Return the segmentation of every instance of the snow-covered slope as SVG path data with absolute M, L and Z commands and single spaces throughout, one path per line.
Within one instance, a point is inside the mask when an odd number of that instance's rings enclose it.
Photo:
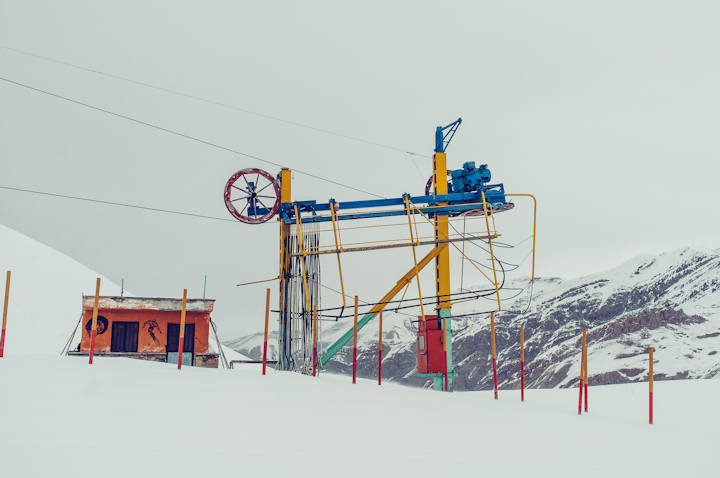
M 165 364 L 125 359 L 98 358 L 92 367 L 80 357 L 10 357 L 0 360 L 0 474 L 4 477 L 190 477 L 213 476 L 269 477 L 464 477 L 481 476 L 551 478 L 572 477 L 712 477 L 717 471 L 715 454 L 720 415 L 712 412 L 720 389 L 719 380 L 684 380 L 655 383 L 655 425 L 648 425 L 647 384 L 623 384 L 590 388 L 589 413 L 577 416 L 577 389 L 529 390 L 522 404 L 517 390 L 501 390 L 497 402 L 490 392 L 442 393 L 360 379 L 354 386 L 347 376 L 324 374 L 318 379 L 294 373 L 269 371 L 264 377 L 258 369 L 223 370 L 188 368 L 179 371 Z M 428 445 L 426 437 L 443 443 Z
M 23 352 L 45 354 L 59 354 L 79 320 L 82 310 L 82 295 L 94 295 L 97 277 L 101 278 L 101 295 L 120 295 L 120 287 L 96 272 L 51 248 L 37 242 L 5 226 L 0 225 L 0 286 L 4 294 L 6 273 L 11 270 L 11 277 L 5 349 L 7 355 Z
M 587 328 L 589 336 L 589 371 L 591 385 L 647 380 L 647 347 L 656 347 L 656 378 L 708 378 L 717 376 L 720 369 L 720 276 L 720 253 L 702 248 L 683 248 L 666 254 L 638 256 L 611 270 L 567 281 L 556 278 L 538 278 L 530 289 L 527 279 L 519 279 L 508 285 L 524 291 L 495 316 L 500 388 L 519 387 L 519 328 L 524 324 L 526 343 L 526 383 L 531 387 L 565 387 L 574 383 L 579 371 L 579 340 L 583 328 Z M 456 390 L 474 390 L 492 388 L 490 352 L 489 315 L 458 317 L 453 320 L 453 342 L 454 360 L 459 376 L 455 383 Z M 406 316 L 388 314 L 383 336 L 383 375 L 386 379 L 425 386 L 428 382 L 415 376 L 415 324 Z M 371 377 L 377 374 L 377 320 L 361 330 L 359 341 L 359 376 Z M 258 340 L 263 338 L 257 335 L 237 340 L 231 347 L 252 356 L 259 356 Z M 351 326 L 348 320 L 325 328 L 323 344 L 328 346 Z M 333 371 L 349 371 L 351 356 L 349 350 L 343 350 L 326 367 Z M 454 315 L 470 314 L 487 307 L 487 303 L 468 302 L 454 307 Z

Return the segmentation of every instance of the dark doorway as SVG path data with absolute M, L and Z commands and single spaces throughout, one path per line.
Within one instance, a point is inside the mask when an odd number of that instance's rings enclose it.
M 137 352 L 138 346 L 138 340 L 139 322 L 120 322 L 116 321 L 112 323 L 111 352 Z
M 168 324 L 167 342 L 166 347 L 166 352 L 178 352 L 179 338 L 180 324 Z M 183 350 L 184 353 L 194 353 L 195 324 L 185 324 L 185 328 Z

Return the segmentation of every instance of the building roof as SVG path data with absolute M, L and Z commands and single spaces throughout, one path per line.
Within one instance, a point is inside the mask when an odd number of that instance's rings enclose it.
M 100 296 L 98 303 L 98 308 L 104 310 L 112 309 L 119 310 L 139 310 L 174 311 L 182 311 L 182 299 L 166 298 L 121 297 L 115 296 Z M 213 312 L 215 299 L 187 299 L 186 304 L 186 311 L 193 312 Z M 83 296 L 83 309 L 88 309 L 92 310 L 94 307 L 94 296 Z

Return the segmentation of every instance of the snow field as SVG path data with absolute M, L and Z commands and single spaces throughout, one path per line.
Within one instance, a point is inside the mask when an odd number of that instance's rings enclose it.
M 665 381 L 655 383 L 655 425 L 647 425 L 647 382 L 590 388 L 590 413 L 577 416 L 577 389 L 528 390 L 525 403 L 519 402 L 519 391 L 500 391 L 498 402 L 492 399 L 492 392 L 441 393 L 364 380 L 353 386 L 350 377 L 326 374 L 317 379 L 294 373 L 270 371 L 262 377 L 259 366 L 245 365 L 237 370 L 185 368 L 179 372 L 174 365 L 98 356 L 94 365 L 87 365 L 87 358 L 20 355 L 11 354 L 0 360 L 0 476 L 211 476 L 215 475 L 320 477 L 401 476 L 607 477 L 712 476 L 720 415 L 712 408 L 720 390 L 720 380 Z

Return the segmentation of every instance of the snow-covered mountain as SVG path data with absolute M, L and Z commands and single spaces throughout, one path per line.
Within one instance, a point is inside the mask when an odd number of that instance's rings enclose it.
M 498 355 L 498 380 L 501 388 L 519 388 L 519 329 L 525 325 L 526 385 L 535 388 L 568 387 L 578 380 L 581 329 L 588 328 L 590 385 L 647 380 L 647 348 L 655 347 L 655 379 L 720 377 L 720 251 L 701 248 L 684 248 L 663 254 L 638 256 L 611 270 L 567 281 L 556 278 L 537 278 L 532 287 L 525 287 L 530 279 L 517 279 L 508 285 L 524 290 L 504 311 L 496 313 L 496 336 Z M 460 317 L 453 320 L 453 350 L 455 369 L 460 375 L 455 382 L 455 390 L 476 390 L 492 388 L 491 349 L 489 315 L 483 314 Z M 421 386 L 430 384 L 427 380 L 416 377 L 416 327 L 410 317 L 386 313 L 383 337 L 383 378 L 387 380 Z M 358 375 L 362 377 L 374 377 L 377 373 L 377 343 L 378 325 L 376 319 L 359 333 Z M 254 358 L 260 358 L 261 333 L 227 342 L 229 347 Z M 351 366 L 351 350 L 346 346 L 325 368 L 330 371 L 347 372 Z M 352 325 L 346 320 L 324 329 L 323 346 L 329 346 Z M 454 315 L 473 313 L 488 305 L 471 302 L 453 308 Z

